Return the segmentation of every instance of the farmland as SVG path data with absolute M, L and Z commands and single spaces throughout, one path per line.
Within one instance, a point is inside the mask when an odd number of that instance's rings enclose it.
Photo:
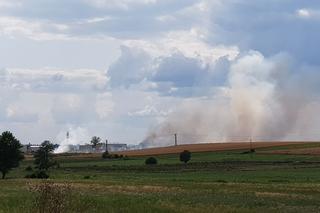
M 167 148 L 175 151 L 148 150 L 144 150 L 144 156 L 141 152 L 127 152 L 128 158 L 124 159 L 102 159 L 100 155 L 92 154 L 71 155 L 67 154 L 55 156 L 61 166 L 49 171 L 50 177 L 49 181 L 61 187 L 67 184 L 70 189 L 66 198 L 68 204 L 64 210 L 68 212 L 207 212 L 320 212 L 320 155 L 302 151 L 305 150 L 320 149 L 320 143 L 280 143 L 265 146 L 254 144 L 256 153 L 246 153 L 249 143 L 237 144 L 238 148 L 234 148 L 230 144 L 225 148 L 201 150 L 204 145 Z M 28 172 L 24 169 L 32 164 L 32 159 L 29 155 L 22 163 L 20 167 L 10 172 L 7 180 L 0 180 L 0 212 L 32 212 L 36 210 L 34 203 L 37 196 L 37 192 L 30 190 L 30 186 L 42 184 L 43 180 L 27 179 L 23 178 Z M 177 152 L 188 147 L 192 152 L 191 161 L 186 165 L 180 162 Z M 151 154 L 158 159 L 158 165 L 144 165 L 146 156 Z

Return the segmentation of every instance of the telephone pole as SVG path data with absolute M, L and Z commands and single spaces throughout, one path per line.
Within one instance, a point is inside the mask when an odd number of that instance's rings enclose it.
M 177 143 L 177 133 L 175 133 L 174 136 L 175 142 L 175 146 L 179 145 Z
M 106 152 L 108 152 L 108 140 L 106 139 L 105 153 Z

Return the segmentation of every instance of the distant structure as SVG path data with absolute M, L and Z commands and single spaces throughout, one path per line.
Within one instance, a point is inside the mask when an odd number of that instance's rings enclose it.
M 21 151 L 26 154 L 32 154 L 37 151 L 40 147 L 41 146 L 37 144 L 33 144 L 29 143 L 30 144 L 22 145 Z
M 175 144 L 173 145 L 177 146 L 178 145 L 177 138 L 177 133 L 175 133 L 174 136 L 174 140 Z
M 102 153 L 106 151 L 111 152 L 123 151 L 127 150 L 127 144 L 121 144 L 113 143 L 115 144 L 105 143 L 100 143 L 94 148 L 93 149 L 92 145 L 88 144 L 83 145 L 79 145 L 78 150 L 75 151 L 78 153 Z

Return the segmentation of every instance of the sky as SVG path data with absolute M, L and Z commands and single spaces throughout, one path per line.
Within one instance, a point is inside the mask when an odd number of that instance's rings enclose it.
M 59 143 L 68 130 L 79 136 L 79 142 L 88 142 L 91 136 L 96 135 L 113 142 L 135 144 L 141 142 L 153 132 L 161 132 L 170 126 L 170 134 L 176 130 L 185 133 L 193 131 L 213 139 L 223 139 L 252 135 L 277 139 L 307 131 L 311 136 L 320 126 L 320 120 L 313 115 L 319 112 L 320 48 L 320 1 L 314 0 L 177 0 L 0 0 L 0 131 L 11 130 L 22 143 L 40 143 L 46 139 Z

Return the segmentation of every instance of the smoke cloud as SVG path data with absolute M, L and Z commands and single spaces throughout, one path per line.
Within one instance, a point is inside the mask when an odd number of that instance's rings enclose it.
M 314 131 L 320 126 L 320 119 L 315 118 L 320 107 L 319 96 L 315 91 L 316 83 L 315 79 L 319 79 L 319 75 L 311 68 L 307 68 L 295 65 L 287 54 L 281 54 L 268 58 L 265 57 L 259 52 L 252 51 L 241 56 L 230 62 L 226 81 L 224 86 L 217 88 L 215 94 L 211 97 L 191 99 L 182 103 L 180 107 L 169 115 L 167 119 L 154 128 L 150 130 L 145 140 L 140 143 L 140 147 L 148 147 L 173 145 L 174 141 L 174 134 L 178 133 L 178 143 L 222 142 L 245 141 L 249 141 L 251 138 L 256 141 L 295 140 L 316 140 L 320 135 Z
M 57 137 L 58 141 L 60 141 L 58 149 L 55 150 L 55 153 L 64 153 L 69 151 L 76 145 L 84 144 L 84 143 L 90 141 L 88 132 L 86 129 L 79 127 L 75 127 L 77 128 L 70 127 L 67 132 L 60 132 Z M 68 137 L 67 135 L 68 133 Z

